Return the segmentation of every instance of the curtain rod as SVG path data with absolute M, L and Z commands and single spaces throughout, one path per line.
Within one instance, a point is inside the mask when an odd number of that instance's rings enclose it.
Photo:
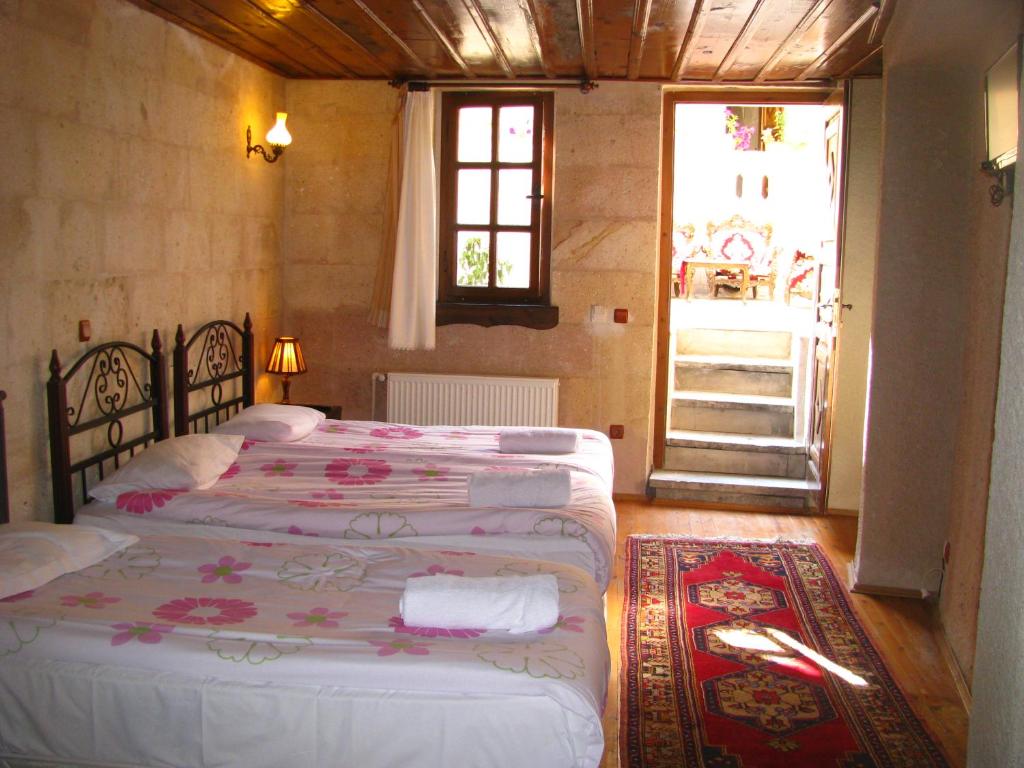
M 538 78 L 498 80 L 455 78 L 444 78 L 421 80 L 404 80 L 395 78 L 387 82 L 396 89 L 405 86 L 411 91 L 428 91 L 432 87 L 449 87 L 499 89 L 505 88 L 564 89 L 577 89 L 586 94 L 599 87 L 601 83 L 591 79 L 550 79 Z M 695 87 L 725 90 L 771 90 L 782 88 L 793 90 L 816 90 L 836 86 L 833 80 L 774 81 L 757 83 L 749 83 L 737 81 L 715 81 L 691 79 L 672 81 L 655 78 L 637 78 L 633 79 L 601 79 L 605 82 L 620 83 L 656 83 L 670 88 L 691 88 Z
M 408 80 L 393 79 L 389 81 L 389 85 L 395 88 L 408 87 L 409 92 L 428 91 L 432 87 L 452 87 L 496 89 L 503 88 L 539 88 L 578 89 L 585 94 L 600 86 L 597 82 L 590 80 L 544 79 L 500 80 L 452 79 Z

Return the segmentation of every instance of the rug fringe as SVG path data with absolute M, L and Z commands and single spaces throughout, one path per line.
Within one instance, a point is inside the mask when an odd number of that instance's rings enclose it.
M 677 541 L 736 543 L 746 543 L 769 544 L 787 543 L 803 545 L 819 545 L 815 539 L 804 537 L 788 537 L 781 534 L 775 537 L 767 538 L 758 538 L 727 536 L 696 536 L 688 534 L 629 534 L 626 538 L 648 539 L 663 539 Z

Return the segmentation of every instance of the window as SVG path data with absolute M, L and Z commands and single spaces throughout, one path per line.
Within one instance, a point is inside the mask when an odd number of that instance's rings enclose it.
M 550 306 L 550 252 L 553 115 L 553 94 L 522 92 L 444 93 L 442 100 L 442 130 L 437 324 L 470 323 L 485 325 L 513 324 L 548 329 L 558 323 L 558 308 Z

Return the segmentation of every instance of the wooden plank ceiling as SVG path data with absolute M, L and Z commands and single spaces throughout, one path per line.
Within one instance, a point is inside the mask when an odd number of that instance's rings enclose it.
M 857 75 L 873 75 L 881 72 L 881 40 L 896 0 L 130 0 L 135 4 L 288 78 L 501 81 L 549 79 L 598 80 L 606 79 L 719 84 L 761 84 L 827 81 Z

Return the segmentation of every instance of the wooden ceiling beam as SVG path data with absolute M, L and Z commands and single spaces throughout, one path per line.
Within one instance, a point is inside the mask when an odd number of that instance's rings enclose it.
M 807 67 L 796 76 L 797 82 L 807 79 L 811 73 L 822 67 L 832 56 L 878 12 L 878 6 L 873 4 L 838 38 Z
M 876 44 L 881 45 L 881 37 L 894 7 L 892 0 L 876 0 L 875 4 L 879 7 L 878 12 L 873 21 L 867 45 L 871 46 Z
M 515 78 L 515 73 L 508 58 L 496 37 L 478 0 L 462 0 L 463 5 L 471 17 L 478 30 L 486 42 L 499 66 L 508 78 Z
M 370 20 L 422 71 L 427 72 L 432 77 L 435 73 L 409 46 L 401 37 L 397 34 L 361 0 L 348 0 L 354 5 Z
M 594 21 L 593 0 L 576 0 L 577 17 L 581 50 L 582 65 L 587 79 L 593 80 L 597 77 L 596 54 L 594 31 Z
M 549 78 L 554 78 L 556 74 L 551 67 L 551 57 L 545 49 L 545 43 L 551 39 L 536 5 L 536 0 L 519 0 L 519 5 L 525 18 L 532 43 L 545 76 Z
M 262 68 L 282 77 L 288 77 L 290 73 L 223 39 L 207 31 L 186 19 L 158 5 L 151 0 L 128 0 L 134 5 L 192 33 L 203 39 L 229 51 L 234 54 Z
M 633 24 L 631 32 L 627 78 L 635 81 L 639 76 L 645 46 L 649 28 L 649 23 L 652 5 L 652 0 L 635 0 L 633 16 Z
M 836 79 L 844 79 L 852 77 L 861 67 L 869 61 L 877 54 L 882 51 L 882 46 L 878 45 L 872 49 L 864 56 L 851 66 L 847 68 L 844 72 L 838 75 Z
M 466 77 L 471 79 L 476 77 L 476 75 L 457 51 L 453 42 L 435 22 L 421 3 L 420 0 L 412 0 L 412 5 L 423 21 L 432 32 L 446 51 L 450 57 L 460 69 Z
M 833 0 L 818 0 L 818 2 L 807 11 L 801 20 L 761 68 L 755 76 L 754 81 L 758 83 L 765 81 L 768 74 L 789 51 L 791 47 L 821 16 L 830 5 Z
M 294 29 L 284 24 L 266 9 L 253 0 L 246 0 L 247 5 L 254 9 L 268 24 L 279 32 L 307 50 L 313 52 L 317 57 L 342 71 L 346 77 L 354 77 L 354 72 L 342 62 L 335 58 L 321 47 Z M 293 7 L 298 9 L 298 4 L 292 0 Z
M 670 77 L 672 81 L 680 80 L 695 50 L 695 43 L 699 38 L 707 21 L 708 14 L 710 10 L 706 0 L 696 0 L 687 30 L 680 48 Z
M 343 40 L 345 44 L 355 50 L 377 69 L 382 74 L 388 77 L 393 77 L 397 74 L 389 68 L 376 56 L 367 49 L 358 41 L 354 38 L 342 27 L 317 7 L 312 0 L 303 0 L 300 7 L 301 11 L 321 25 L 326 29 Z
M 732 67 L 736 59 L 757 30 L 760 23 L 759 16 L 768 4 L 768 0 L 757 0 L 741 30 L 726 54 L 712 78 L 713 82 L 721 82 L 724 76 Z

